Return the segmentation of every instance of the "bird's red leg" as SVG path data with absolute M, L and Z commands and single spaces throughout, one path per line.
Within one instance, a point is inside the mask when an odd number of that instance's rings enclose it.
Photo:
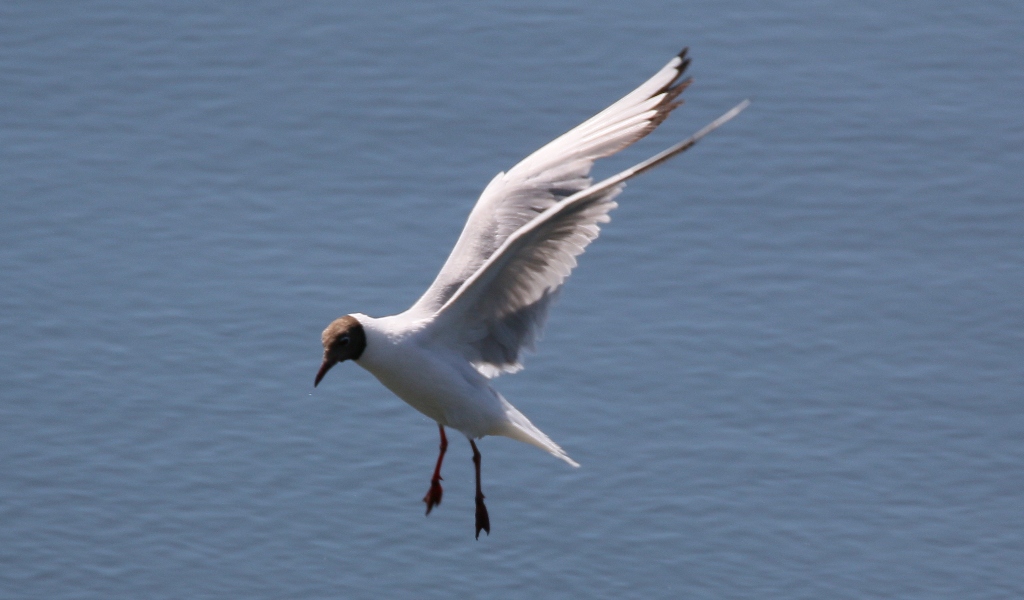
M 440 440 L 440 450 L 435 469 L 431 481 L 431 485 L 423 500 L 427 505 L 426 514 L 429 515 L 433 507 L 441 503 L 443 492 L 440 482 L 442 478 L 440 474 L 442 463 L 448 444 L 443 425 L 439 424 Z
M 481 490 L 481 477 L 480 472 L 481 456 L 474 441 L 470 438 L 470 443 L 473 450 L 473 461 L 475 466 L 476 486 L 476 495 L 475 499 L 476 505 L 476 539 L 478 539 L 481 530 L 486 531 L 489 536 L 490 529 L 489 516 L 484 501 L 484 496 Z

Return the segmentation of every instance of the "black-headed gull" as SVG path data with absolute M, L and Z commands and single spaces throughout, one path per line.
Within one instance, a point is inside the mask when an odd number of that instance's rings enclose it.
M 442 443 L 429 490 L 424 499 L 427 514 L 442 501 L 440 468 L 447 446 L 445 426 L 462 431 L 472 446 L 476 477 L 476 535 L 491 528 L 480 485 L 480 455 L 474 440 L 489 435 L 504 436 L 533 445 L 576 467 L 580 466 L 489 384 L 491 378 L 522 369 L 521 352 L 535 346 L 555 295 L 576 264 L 576 258 L 599 233 L 599 223 L 606 223 L 626 180 L 683 151 L 746 107 L 746 100 L 686 140 L 625 171 L 594 185 L 588 175 L 595 160 L 619 152 L 651 132 L 682 102 L 676 99 L 692 80 L 680 78 L 690 62 L 685 49 L 655 75 L 619 101 L 527 157 L 508 172 L 498 174 L 481 194 L 452 252 L 432 285 L 412 307 L 400 314 L 376 319 L 356 312 L 333 321 L 323 332 L 324 357 L 314 385 L 336 364 L 352 358 L 400 398 L 438 423 Z

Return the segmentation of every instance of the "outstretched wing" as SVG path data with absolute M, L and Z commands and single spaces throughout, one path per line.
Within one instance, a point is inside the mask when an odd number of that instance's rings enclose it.
M 599 183 L 559 201 L 512 234 L 456 292 L 438 312 L 434 324 L 439 335 L 448 336 L 449 343 L 461 352 L 483 374 L 491 376 L 521 368 L 519 356 L 522 349 L 531 347 L 540 332 L 552 298 L 576 264 L 576 258 L 599 233 L 598 224 L 608 220 L 607 213 L 616 206 L 613 200 L 626 180 L 651 168 L 688 149 L 709 133 L 741 112 L 750 102 L 744 101 L 687 139 L 646 160 Z
M 494 253 L 511 235 L 556 203 L 590 186 L 589 172 L 595 160 L 618 152 L 650 133 L 682 102 L 675 100 L 691 80 L 679 80 L 689 63 L 686 49 L 642 85 L 603 111 L 530 155 L 506 173 L 499 173 L 484 190 L 471 213 L 457 243 L 434 282 L 410 310 L 411 314 L 432 317 Z M 525 328 L 516 346 L 532 342 L 542 323 L 545 309 L 539 305 L 527 314 L 519 313 L 520 329 Z M 580 244 L 576 255 L 597 235 L 596 225 L 575 242 Z M 518 361 L 501 359 L 495 364 L 499 370 L 515 370 Z M 605 198 L 609 204 L 618 190 L 609 190 Z M 551 300 L 549 293 L 544 302 L 545 306 Z

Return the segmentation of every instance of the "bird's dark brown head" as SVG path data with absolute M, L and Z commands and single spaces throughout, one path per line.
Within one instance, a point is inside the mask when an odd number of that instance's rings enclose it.
M 332 322 L 324 331 L 322 335 L 322 341 L 324 348 L 324 355 L 323 362 L 316 376 L 314 386 L 318 385 L 328 371 L 336 364 L 349 359 L 356 360 L 361 356 L 366 346 L 366 336 L 363 328 L 357 319 L 349 314 Z

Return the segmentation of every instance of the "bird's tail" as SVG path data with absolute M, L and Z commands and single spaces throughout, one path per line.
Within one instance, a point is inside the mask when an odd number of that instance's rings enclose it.
M 573 467 L 581 466 L 572 459 L 554 442 L 550 438 L 531 423 L 529 419 L 498 394 L 506 413 L 507 420 L 499 430 L 495 431 L 493 435 L 500 435 L 535 446 L 566 462 Z

